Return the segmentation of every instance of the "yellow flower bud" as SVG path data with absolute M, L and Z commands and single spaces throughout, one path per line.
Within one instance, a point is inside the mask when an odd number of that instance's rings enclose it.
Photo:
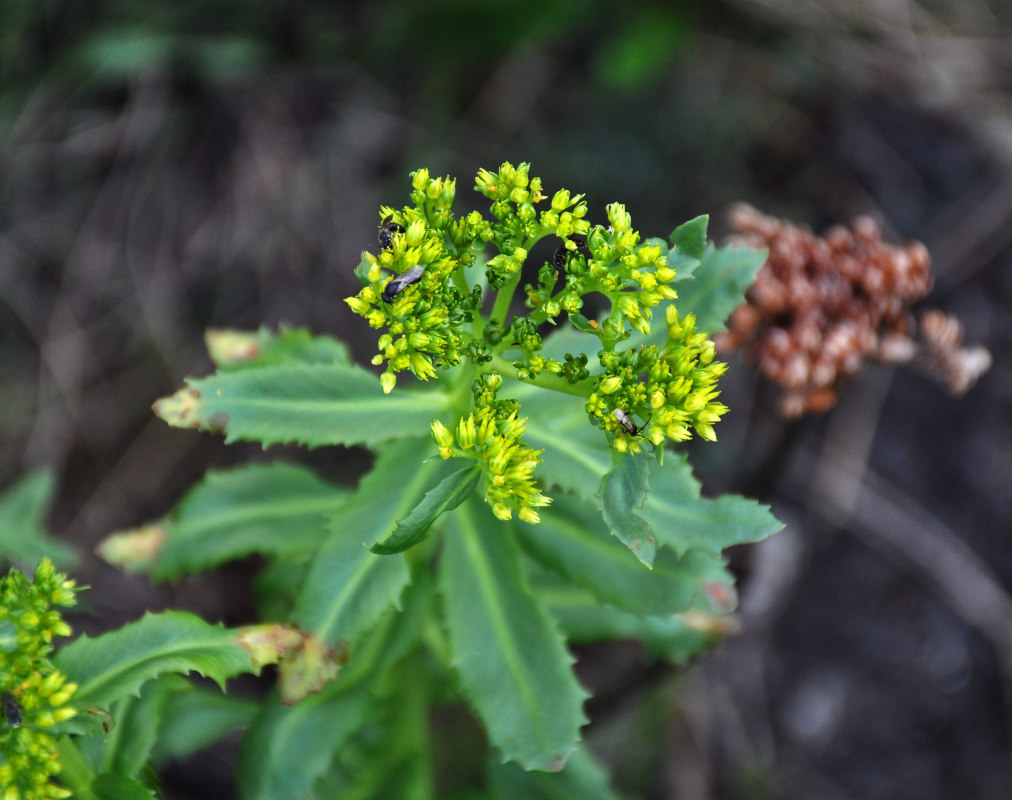
M 630 318 L 638 317 L 641 313 L 639 303 L 637 299 L 629 295 L 623 295 L 619 300 L 617 304 L 619 310 L 626 316 Z
M 476 439 L 476 434 L 473 415 L 470 415 L 466 418 L 461 418 L 458 423 L 457 440 L 462 449 L 468 450 L 474 447 Z
M 598 388 L 601 393 L 606 395 L 611 394 L 618 390 L 622 385 L 622 378 L 613 375 L 608 377 L 601 381 Z
M 453 444 L 453 436 L 443 423 L 437 419 L 431 423 L 431 430 L 434 441 L 441 447 L 450 448 Z
M 506 504 L 501 502 L 495 502 L 492 507 L 493 514 L 500 520 L 507 521 L 512 518 L 512 512 Z
M 370 304 L 362 299 L 359 295 L 354 297 L 345 298 L 345 301 L 356 314 L 363 315 L 367 314 L 371 309 Z
M 414 220 L 408 227 L 404 235 L 406 243 L 409 248 L 417 248 L 422 244 L 426 227 L 424 220 Z
M 540 523 L 540 515 L 531 508 L 524 508 L 519 511 L 518 516 L 520 520 L 530 524 L 536 524 Z
M 697 433 L 703 438 L 709 441 L 716 441 L 716 436 L 712 426 L 705 423 L 696 423 L 694 426 Z
M 429 172 L 427 168 L 423 168 L 411 173 L 413 188 L 420 191 L 424 191 L 428 185 L 429 181 Z
M 432 377 L 435 377 L 436 373 L 431 361 L 430 357 L 417 353 L 413 353 L 410 357 L 411 371 L 419 378 L 423 380 L 427 380 Z
M 510 194 L 510 198 L 514 203 L 521 204 L 527 202 L 529 194 L 525 189 L 519 188 L 514 188 Z

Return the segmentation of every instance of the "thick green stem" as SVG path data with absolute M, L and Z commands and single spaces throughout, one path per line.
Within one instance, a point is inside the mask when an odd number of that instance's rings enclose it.
M 417 650 L 408 658 L 404 673 L 414 675 L 417 679 L 404 682 L 405 691 L 400 698 L 398 719 L 393 728 L 402 750 L 409 757 L 408 764 L 416 770 L 412 787 L 415 791 L 412 796 L 420 799 L 433 797 L 435 784 L 434 757 L 432 747 L 430 713 L 430 690 L 429 681 L 425 679 L 426 667 L 423 651 Z
M 489 319 L 493 319 L 504 325 L 505 319 L 517 287 L 521 279 L 522 271 L 518 269 L 516 275 L 499 288 Z M 529 253 L 531 249 L 542 237 L 541 235 L 527 237 L 519 246 Z
M 489 318 L 495 320 L 501 324 L 505 325 L 506 315 L 508 314 L 510 305 L 521 278 L 521 273 L 518 271 L 515 277 L 501 286 L 497 293 L 495 301 Z
M 526 379 L 519 377 L 517 369 L 510 361 L 500 355 L 494 355 L 487 367 L 505 376 L 533 386 L 558 392 L 587 398 L 593 386 L 593 381 L 590 377 L 574 384 L 562 377 L 548 372 L 542 372 L 536 378 Z

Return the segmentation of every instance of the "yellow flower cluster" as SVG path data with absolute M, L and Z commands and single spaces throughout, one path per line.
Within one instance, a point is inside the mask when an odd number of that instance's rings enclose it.
M 0 690 L 3 706 L 3 719 L 0 723 L 0 797 L 4 800 L 45 800 L 70 797 L 71 793 L 50 780 L 60 770 L 55 740 L 49 731 L 53 726 L 74 716 L 77 710 L 67 704 L 77 687 L 52 665 L 48 658 L 54 636 L 68 636 L 72 631 L 52 607 L 74 605 L 74 583 L 56 571 L 48 558 L 39 564 L 32 582 L 20 571 L 13 569 L 0 580 Z
M 485 495 L 494 515 L 501 520 L 510 520 L 515 509 L 520 520 L 533 524 L 540 522 L 540 517 L 535 509 L 548 506 L 552 500 L 541 493 L 533 476 L 541 451 L 535 451 L 523 444 L 521 438 L 527 427 L 527 419 L 519 419 L 515 411 L 504 418 L 497 418 L 491 406 L 485 406 L 459 420 L 456 429 L 456 436 L 439 420 L 432 422 L 432 433 L 442 459 L 458 456 L 474 458 L 481 462 L 485 481 Z
M 380 210 L 383 218 L 395 221 L 399 230 L 389 236 L 390 246 L 381 250 L 379 254 L 365 253 L 365 277 L 368 282 L 357 295 L 346 300 L 351 309 L 365 318 L 373 329 L 387 328 L 378 343 L 379 352 L 373 359 L 374 364 L 389 364 L 382 378 L 384 391 L 391 392 L 396 382 L 396 372 L 409 371 L 424 381 L 436 376 L 436 364 L 452 365 L 460 362 L 461 331 L 458 323 L 469 299 L 454 286 L 453 277 L 461 261 L 446 249 L 443 233 L 431 228 L 418 209 L 406 209 L 398 213 L 385 207 Z
M 673 304 L 666 309 L 668 337 L 664 348 L 650 347 L 602 354 L 601 361 L 605 369 L 587 399 L 586 409 L 604 429 L 615 435 L 614 446 L 620 451 L 640 452 L 639 436 L 660 447 L 666 439 L 677 442 L 689 439 L 693 428 L 702 438 L 712 441 L 716 439 L 713 426 L 728 408 L 715 400 L 718 395 L 717 381 L 727 368 L 726 363 L 714 361 L 715 347 L 705 332 L 695 332 L 695 319 L 691 313 L 680 320 Z M 637 413 L 648 422 L 648 429 L 642 435 L 632 416 Z

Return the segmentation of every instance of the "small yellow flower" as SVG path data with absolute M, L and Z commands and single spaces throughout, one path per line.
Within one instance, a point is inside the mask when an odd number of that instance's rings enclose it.
M 0 726 L 0 798 L 36 798 L 42 800 L 67 797 L 71 794 L 50 780 L 60 769 L 55 740 L 46 730 L 74 716 L 77 710 L 67 704 L 78 688 L 53 666 L 49 658 L 54 636 L 65 636 L 72 632 L 51 605 L 69 606 L 75 603 L 74 583 L 56 571 L 48 558 L 40 563 L 32 582 L 14 568 L 0 580 L 0 620 L 17 631 L 11 646 L 0 647 L 0 693 L 3 699 L 3 719 Z

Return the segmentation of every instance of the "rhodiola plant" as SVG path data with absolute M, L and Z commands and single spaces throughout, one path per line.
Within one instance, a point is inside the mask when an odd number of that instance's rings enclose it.
M 508 798 L 545 791 L 562 796 L 612 798 L 607 776 L 580 745 L 586 693 L 573 673 L 572 645 L 633 636 L 658 657 L 678 661 L 710 644 L 735 604 L 734 583 L 721 554 L 728 545 L 759 540 L 781 527 L 765 506 L 735 495 L 704 499 L 680 443 L 696 435 L 711 442 L 726 407 L 718 401 L 721 364 L 711 341 L 764 261 L 764 251 L 707 244 L 705 216 L 679 226 L 668 239 L 642 239 L 620 203 L 594 215 L 582 197 L 563 190 L 548 194 L 526 165 L 503 164 L 497 172 L 479 171 L 475 188 L 490 201 L 490 214 L 454 214 L 455 180 L 415 171 L 408 206 L 379 208 L 379 243 L 354 270 L 362 289 L 346 303 L 378 333 L 377 373 L 353 363 L 342 342 L 301 329 L 208 332 L 209 351 L 218 371 L 155 403 L 155 412 L 171 425 L 223 434 L 227 442 L 296 443 L 311 447 L 367 446 L 376 458 L 355 489 L 329 484 L 303 466 L 276 461 L 211 472 L 163 520 L 109 537 L 99 550 L 106 559 L 159 580 L 176 579 L 255 552 L 266 558 L 256 589 L 267 647 L 251 668 L 279 660 L 277 690 L 256 705 L 160 678 L 132 683 L 122 695 L 134 703 L 150 700 L 158 743 L 144 754 L 156 762 L 243 727 L 237 778 L 244 798 L 439 796 L 432 709 L 465 700 L 486 732 L 490 753 L 481 797 Z M 88 698 L 94 712 L 117 716 L 111 694 Z M 530 253 L 543 238 L 551 242 L 544 264 L 531 264 Z M 115 766 L 96 744 L 91 767 Z M 128 778 L 136 779 L 144 759 L 133 758 Z M 68 658 L 68 679 L 81 682 Z

